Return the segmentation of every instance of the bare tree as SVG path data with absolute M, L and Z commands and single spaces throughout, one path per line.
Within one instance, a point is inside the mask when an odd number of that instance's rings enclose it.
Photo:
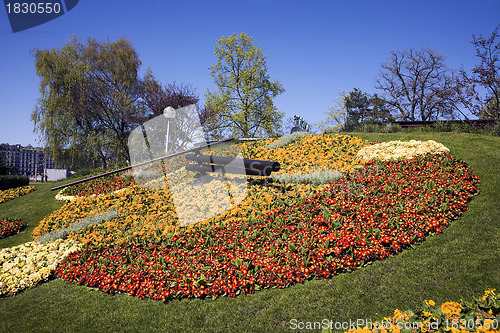
M 163 114 L 164 107 L 172 106 L 175 110 L 189 105 L 198 103 L 199 99 L 198 96 L 192 87 L 188 85 L 172 83 L 165 85 L 160 84 L 148 69 L 145 76 L 144 83 L 140 91 L 140 95 L 142 99 L 144 107 L 147 109 L 150 118 Z
M 486 39 L 481 35 L 477 38 L 474 34 L 471 42 L 475 47 L 477 56 L 480 60 L 480 64 L 474 67 L 471 74 L 467 73 L 462 67 L 455 81 L 456 100 L 473 114 L 481 118 L 500 120 L 500 41 L 496 39 L 499 35 L 500 25 L 495 28 L 490 37 Z M 483 97 L 480 92 L 480 88 L 487 93 Z
M 384 91 L 384 97 L 392 111 L 394 111 L 397 118 L 413 121 L 418 120 L 426 121 L 438 119 L 438 117 L 452 118 L 454 114 L 454 109 L 452 105 L 454 91 L 452 87 L 452 77 L 444 63 L 444 57 L 438 51 L 427 49 L 422 49 L 418 51 L 411 49 L 400 51 L 392 51 L 389 62 L 382 64 L 382 70 L 376 81 L 376 88 Z

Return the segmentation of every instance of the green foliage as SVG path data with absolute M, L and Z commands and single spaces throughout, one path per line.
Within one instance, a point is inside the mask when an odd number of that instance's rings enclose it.
M 309 135 L 309 133 L 305 132 L 296 132 L 291 134 L 280 137 L 278 140 L 270 144 L 265 147 L 267 149 L 274 149 L 283 147 L 296 141 L 301 139 L 303 137 Z
M 106 172 L 106 170 L 102 168 L 84 168 L 77 170 L 77 171 L 74 176 L 77 177 L 87 176 L 96 175 Z
M 215 54 L 217 58 L 217 63 L 209 68 L 217 89 L 206 93 L 206 109 L 210 110 L 211 117 L 203 122 L 210 136 L 216 139 L 226 135 L 236 137 L 277 136 L 280 132 L 283 113 L 279 112 L 273 103 L 273 98 L 285 91 L 279 81 L 270 82 L 270 77 L 267 73 L 266 58 L 262 53 L 262 48 L 253 45 L 253 38 L 248 36 L 244 32 L 239 35 L 235 33 L 230 36 L 219 39 L 215 48 Z
M 346 96 L 344 101 L 347 112 L 347 119 L 343 129 L 348 131 L 360 125 L 365 124 L 365 120 L 369 117 L 370 110 L 371 112 L 369 98 L 368 94 L 356 88 Z
M 343 128 L 347 120 L 348 114 L 345 105 L 346 92 L 342 91 L 339 92 L 334 104 L 329 108 L 327 112 L 327 116 L 326 120 L 318 122 L 317 126 L 319 130 L 323 133 L 333 133 L 340 132 Z
M 379 125 L 373 124 L 366 124 L 364 125 L 359 126 L 355 128 L 354 127 L 354 131 L 364 132 L 369 133 L 374 133 L 381 132 L 382 130 L 382 129 Z
M 401 127 L 399 125 L 392 123 L 385 125 L 384 127 L 380 128 L 380 132 L 385 133 L 394 133 L 399 132 L 401 131 Z
M 459 123 L 461 124 L 456 124 L 452 127 L 453 131 L 459 132 L 472 133 L 480 133 L 481 131 L 481 129 L 472 125 L 465 123 Z
M 6 190 L 23 186 L 25 186 L 29 185 L 29 179 L 27 176 L 11 175 L 1 175 L 0 178 L 0 190 Z
M 453 130 L 453 126 L 452 123 L 443 121 L 436 121 L 435 123 L 434 130 L 438 132 L 450 132 Z
M 346 131 L 350 131 L 358 126 L 369 125 L 381 125 L 390 122 L 394 120 L 386 104 L 386 102 L 375 94 L 371 96 L 364 92 L 356 88 L 345 97 L 345 107 L 347 111 L 347 119 L 343 129 Z
M 347 93 L 343 92 L 340 93 L 335 105 L 329 108 L 327 120 L 319 124 L 319 128 L 325 132 L 351 131 L 361 129 L 368 125 L 370 131 L 378 131 L 374 129 L 386 123 L 392 122 L 394 119 L 390 113 L 386 102 L 376 94 L 370 95 L 356 88 L 351 92 Z M 333 127 L 327 127 L 328 124 L 333 124 Z
M 344 101 L 347 114 L 347 118 L 344 127 L 344 131 L 350 131 L 355 127 L 369 124 L 380 125 L 390 122 L 394 120 L 387 106 L 386 102 L 375 94 L 372 96 L 356 88 L 346 96 Z
M 17 169 L 13 166 L 12 165 L 8 166 L 0 165 L 0 175 L 12 175 L 16 173 L 17 171 Z M 2 156 L 1 154 L 0 156 Z
M 416 130 L 422 132 L 433 132 L 434 130 L 435 129 L 431 126 L 420 126 L 416 127 Z
M 490 132 L 491 134 L 496 136 L 500 136 L 500 123 L 497 123 L 490 128 Z
M 484 128 L 477 127 L 466 123 L 451 123 L 444 121 L 437 121 L 434 126 L 401 127 L 397 124 L 393 123 L 388 124 L 382 127 L 372 124 L 368 124 L 356 127 L 350 132 L 371 133 L 389 133 L 404 132 L 408 133 L 425 132 L 455 132 L 470 133 L 500 136 L 500 125 L 496 124 L 490 127 Z

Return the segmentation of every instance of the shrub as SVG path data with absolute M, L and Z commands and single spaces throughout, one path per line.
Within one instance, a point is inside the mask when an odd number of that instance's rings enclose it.
M 330 128 L 325 128 L 322 132 L 322 134 L 336 134 L 342 131 L 342 128 L 338 128 L 328 127 Z
M 455 124 L 455 126 L 453 126 L 453 131 L 460 132 L 473 133 L 477 134 L 481 132 L 481 129 L 469 124 L 465 123 L 461 123 L 459 124 Z
M 375 124 L 363 124 L 365 125 L 358 126 L 353 129 L 353 132 L 359 132 L 372 133 L 376 133 L 381 131 L 381 127 L 379 125 Z
M 386 125 L 380 129 L 380 132 L 385 133 L 392 133 L 399 132 L 401 131 L 401 127 L 397 124 L 391 123 Z
M 84 169 L 79 169 L 74 175 L 75 177 L 79 177 L 90 176 L 100 174 L 105 172 L 106 171 L 102 168 L 82 168 Z
M 434 128 L 430 126 L 420 126 L 418 127 L 417 127 L 419 132 L 433 132 L 434 130 Z
M 11 175 L 1 175 L 0 178 L 0 190 L 7 190 L 13 188 L 30 185 L 29 184 L 29 179 L 27 176 Z
M 381 128 L 381 126 L 376 124 L 367 124 L 363 126 L 364 130 L 364 132 L 376 133 L 380 132 Z
M 491 134 L 496 136 L 500 136 L 500 123 L 498 123 L 494 124 L 490 129 L 490 132 Z
M 17 173 L 17 169 L 14 166 L 10 165 L 8 166 L 0 165 L 0 175 L 10 175 L 15 174 Z
M 438 132 L 451 132 L 453 129 L 453 127 L 451 123 L 450 122 L 442 121 L 436 121 L 435 123 L 434 130 Z

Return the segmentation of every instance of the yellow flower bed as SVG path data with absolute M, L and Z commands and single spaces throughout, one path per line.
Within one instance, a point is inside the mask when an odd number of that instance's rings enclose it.
M 368 141 L 347 135 L 331 134 L 323 134 L 321 135 L 308 135 L 286 146 L 274 149 L 264 149 L 269 144 L 278 140 L 274 139 L 261 140 L 256 143 L 247 143 L 240 145 L 243 155 L 253 159 L 275 161 L 281 163 L 281 169 L 275 174 L 304 174 L 314 172 L 320 170 L 337 171 L 342 173 L 353 169 L 355 165 L 359 165 L 365 163 L 357 155 L 358 150 L 370 144 Z
M 0 203 L 2 203 L 9 200 L 14 199 L 27 194 L 35 190 L 35 186 L 21 186 L 23 187 L 19 187 L 7 190 L 0 191 Z
M 89 241 L 102 242 L 122 242 L 127 238 L 141 235 L 150 229 L 171 229 L 175 218 L 173 206 L 166 190 L 148 190 L 133 186 L 117 193 L 97 196 L 81 197 L 67 203 L 58 210 L 42 220 L 33 232 L 35 239 L 44 234 L 69 227 L 81 219 L 114 209 L 122 218 L 105 222 L 101 225 L 93 226 L 81 232 L 81 239 L 84 243 Z
M 0 296 L 11 296 L 25 289 L 30 288 L 47 279 L 51 276 L 57 265 L 70 253 L 80 249 L 81 245 L 72 240 L 59 240 L 42 244 L 35 242 L 29 242 L 15 247 L 0 249 Z
M 410 159 L 416 156 L 429 153 L 433 154 L 449 152 L 449 149 L 440 143 L 431 140 L 425 141 L 409 140 L 411 141 L 401 141 L 391 141 L 368 146 L 363 148 L 358 151 L 357 156 L 358 158 L 366 160 L 380 160 L 384 161 L 388 160 L 405 159 Z

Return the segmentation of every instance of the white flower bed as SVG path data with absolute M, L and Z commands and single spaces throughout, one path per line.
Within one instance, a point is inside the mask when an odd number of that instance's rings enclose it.
M 80 196 L 67 196 L 63 194 L 66 189 L 67 188 L 63 188 L 55 197 L 55 199 L 61 201 L 72 201 L 82 197 Z M 127 189 L 128 187 L 126 188 L 122 188 L 111 193 L 114 194 L 118 193 Z M 101 196 L 107 195 L 108 194 L 103 194 L 95 195 L 97 194 L 93 194 L 88 197 Z
M 64 240 L 60 239 L 55 241 L 42 244 L 35 242 L 30 242 L 17 246 L 0 250 L 0 296 L 8 296 L 13 295 L 25 289 L 33 287 L 39 283 L 48 280 L 53 273 L 58 264 L 70 253 L 81 249 L 81 244 L 69 239 Z
M 422 142 L 423 141 L 410 140 L 412 141 L 394 141 L 386 142 L 365 147 L 358 151 L 357 157 L 366 160 L 380 160 L 384 161 L 389 160 L 406 159 L 410 159 L 418 155 L 432 153 L 430 154 L 444 153 L 449 152 L 449 149 L 440 143 L 431 140 Z

